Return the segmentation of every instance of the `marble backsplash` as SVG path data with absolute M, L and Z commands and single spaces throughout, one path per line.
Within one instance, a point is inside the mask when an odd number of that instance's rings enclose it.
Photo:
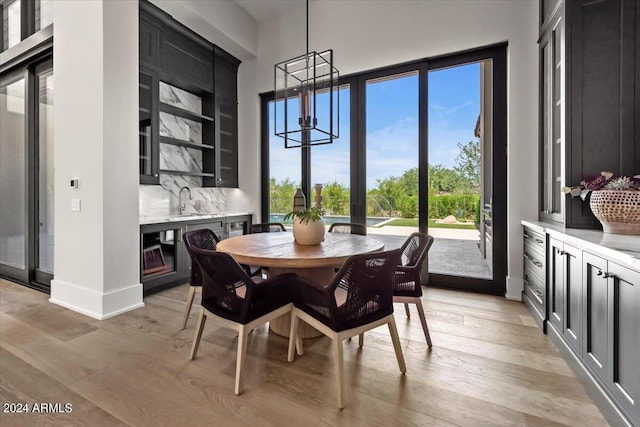
M 178 211 L 178 195 L 181 188 L 185 186 L 190 188 L 192 197 L 190 201 L 187 195 L 183 193 L 183 200 L 186 206 L 184 214 L 199 214 L 232 212 L 249 210 L 249 201 L 245 193 L 238 189 L 228 188 L 201 188 L 201 178 L 176 175 L 168 175 L 160 174 L 160 185 L 140 185 L 139 198 L 140 216 L 155 216 L 176 215 Z

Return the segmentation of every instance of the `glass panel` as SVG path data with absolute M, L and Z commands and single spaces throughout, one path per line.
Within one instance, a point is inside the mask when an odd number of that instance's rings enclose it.
M 189 111 L 200 114 L 202 113 L 202 98 L 198 96 L 161 81 L 159 84 L 159 96 L 160 102 L 168 104 Z
M 39 126 L 38 131 L 38 169 L 39 173 L 38 184 L 38 219 L 39 229 L 38 252 L 38 268 L 43 271 L 53 273 L 54 259 L 54 194 L 53 133 L 53 94 L 53 73 L 49 72 L 39 76 L 38 91 L 39 100 L 38 109 Z
M 366 209 L 368 234 L 374 235 L 384 241 L 386 249 L 400 247 L 410 233 L 418 231 L 418 177 L 419 125 L 418 121 L 419 109 L 419 79 L 417 71 L 405 74 L 367 81 L 366 90 Z
M 542 179 L 542 210 L 546 213 L 550 213 L 552 209 L 550 204 L 551 178 L 552 173 L 550 169 L 552 154 L 550 140 L 550 96 L 549 92 L 550 84 L 550 50 L 548 42 L 542 47 L 541 54 L 541 66 L 543 75 L 542 82 L 542 139 L 543 152 Z
M 339 138 L 334 140 L 332 144 L 314 146 L 311 150 L 311 184 L 322 184 L 322 204 L 326 214 L 324 218 L 327 225 L 336 222 L 350 222 L 350 119 L 350 87 L 346 85 L 339 89 Z M 324 104 L 328 103 L 328 94 L 322 94 L 317 98 L 318 106 L 317 112 L 329 112 Z M 324 121 L 328 119 L 319 114 L 318 120 Z M 315 195 L 314 190 L 312 202 L 314 205 Z
M 551 167 L 552 176 L 551 199 L 551 206 L 552 212 L 556 213 L 561 212 L 561 199 L 562 195 L 561 190 L 562 185 L 561 168 L 562 130 L 561 128 L 562 120 L 563 101 L 562 96 L 562 67 L 561 54 L 562 44 L 561 27 L 553 33 L 553 92 L 552 96 L 553 102 L 553 128 L 552 126 L 553 157 Z
M 288 149 L 284 148 L 284 140 L 274 134 L 275 118 L 275 102 L 271 101 L 268 106 L 269 163 L 269 222 L 283 222 L 283 215 L 292 210 L 293 204 L 293 198 L 297 188 L 301 188 L 301 150 L 297 148 Z M 284 109 L 280 106 L 278 110 L 279 115 Z M 263 218 L 263 223 L 268 221 Z
M 26 167 L 25 150 L 25 85 L 24 78 L 0 87 L 0 199 L 2 203 L 0 222 L 0 262 L 21 269 L 25 269 L 25 218 L 26 214 L 25 193 L 25 171 Z
M 491 144 L 491 131 L 485 132 L 491 121 L 491 66 L 484 67 L 478 62 L 429 72 L 428 79 L 429 107 L 428 137 L 429 141 L 429 198 L 428 203 L 429 233 L 436 238 L 429 254 L 429 273 L 492 279 L 491 258 L 491 200 L 486 200 L 483 221 L 482 234 L 480 228 L 480 212 L 482 181 L 482 152 L 491 152 L 485 144 Z
M 150 75 L 139 73 L 139 137 L 139 166 L 141 175 L 152 175 L 152 164 L 151 160 L 152 154 L 152 142 L 151 133 L 152 129 L 151 122 L 151 91 L 152 79 Z
M 142 279 L 144 280 L 174 272 L 177 270 L 177 251 L 176 238 L 181 234 L 179 229 L 171 230 L 167 230 L 143 234 L 143 268 Z
M 35 0 L 35 26 L 37 31 L 46 27 L 53 22 L 53 0 Z
M 14 0 L 14 1 L 3 4 L 3 48 L 6 49 L 10 48 L 18 44 L 21 40 L 21 0 Z

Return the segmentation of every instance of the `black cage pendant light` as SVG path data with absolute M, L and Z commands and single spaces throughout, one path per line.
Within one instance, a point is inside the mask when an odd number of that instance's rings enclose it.
M 285 139 L 285 148 L 290 148 L 325 144 L 329 144 L 339 137 L 339 104 L 338 85 L 339 73 L 333 63 L 333 50 L 328 50 L 321 52 L 309 51 L 309 0 L 306 0 L 306 54 L 288 60 L 275 65 L 274 91 L 275 95 L 275 134 Z

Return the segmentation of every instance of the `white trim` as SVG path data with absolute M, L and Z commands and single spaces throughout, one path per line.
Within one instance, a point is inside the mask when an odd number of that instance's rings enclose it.
M 524 289 L 524 283 L 522 278 L 515 278 L 507 275 L 506 282 L 506 288 L 507 290 L 504 297 L 508 300 L 518 301 L 522 301 L 522 292 Z
M 61 306 L 98 320 L 104 320 L 135 309 L 143 307 L 144 303 L 142 299 L 142 284 L 138 283 L 133 285 L 124 287 L 117 290 L 105 293 L 96 291 L 70 283 L 54 279 L 51 283 L 51 293 L 50 302 Z

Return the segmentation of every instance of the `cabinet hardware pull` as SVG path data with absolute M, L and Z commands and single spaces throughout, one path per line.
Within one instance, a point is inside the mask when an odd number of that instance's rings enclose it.
M 541 291 L 536 289 L 532 289 L 532 290 L 538 297 L 542 298 L 542 293 Z
M 524 233 L 523 236 L 525 239 L 529 238 L 530 236 L 528 234 Z
M 608 278 L 615 278 L 615 275 L 608 272 L 605 272 L 603 276 L 603 278 L 607 279 Z
M 532 261 L 534 265 L 536 265 L 538 267 L 542 267 L 542 263 L 541 263 L 538 261 Z
M 542 239 L 536 238 L 536 242 L 539 243 L 544 243 L 544 241 Z
M 602 276 L 603 274 L 602 270 L 597 270 L 599 271 L 595 274 L 598 276 Z

